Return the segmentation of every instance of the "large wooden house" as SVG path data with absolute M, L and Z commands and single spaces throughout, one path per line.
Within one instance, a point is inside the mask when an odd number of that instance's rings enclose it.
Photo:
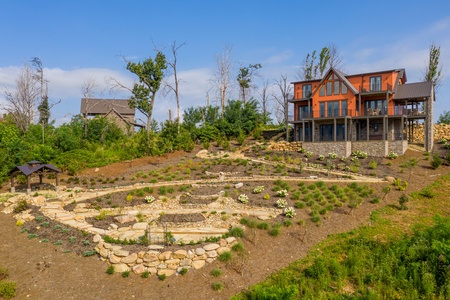
M 85 117 L 94 116 L 99 116 L 104 117 L 115 123 L 125 132 L 133 133 L 135 126 L 143 128 L 144 125 L 135 123 L 135 109 L 129 107 L 128 100 L 120 99 L 109 99 L 87 98 L 82 98 L 80 112 Z
M 302 142 L 304 148 L 317 154 L 327 155 L 332 152 L 342 156 L 348 156 L 355 150 L 365 151 L 371 156 L 385 156 L 392 151 L 401 154 L 405 152 L 411 139 L 416 123 L 424 123 L 425 137 L 424 146 L 427 151 L 431 151 L 433 144 L 433 112 L 434 90 L 432 82 L 420 82 L 408 84 L 405 69 L 396 69 L 376 72 L 348 75 L 331 67 L 322 79 L 293 82 L 294 88 L 294 97 L 288 101 L 294 104 L 294 119 L 290 121 L 294 128 L 294 140 Z

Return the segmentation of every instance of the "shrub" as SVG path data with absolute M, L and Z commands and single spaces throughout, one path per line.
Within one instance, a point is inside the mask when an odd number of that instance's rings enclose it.
M 289 195 L 286 189 L 281 189 L 283 190 L 279 190 L 277 193 L 278 196 L 281 197 L 287 197 Z
M 296 214 L 295 209 L 292 207 L 288 207 L 284 209 L 284 213 L 286 217 L 293 218 Z
M 248 196 L 244 194 L 241 194 L 240 196 L 239 194 L 238 201 L 244 204 L 247 204 L 249 200 Z
M 307 151 L 305 155 L 306 155 L 307 158 L 310 158 L 313 154 L 313 152 L 311 151 Z
M 337 154 L 333 152 L 332 153 L 328 153 L 328 158 L 332 159 L 336 159 L 337 158 Z
M 388 154 L 388 158 L 392 159 L 396 159 L 398 156 L 398 154 L 396 152 L 392 151 Z
M 270 196 L 267 192 L 263 197 L 264 200 L 269 200 L 270 198 Z
M 258 223 L 257 226 L 258 229 L 267 230 L 269 227 L 269 223 L 265 222 L 260 222 L 262 223 Z
M 406 204 L 409 200 L 409 197 L 404 194 L 402 194 L 399 198 L 400 209 L 403 210 L 407 210 Z
M 254 188 L 253 191 L 254 194 L 258 194 L 262 192 L 263 190 L 264 192 L 264 186 L 258 186 Z
M 368 157 L 368 156 L 367 152 L 362 151 L 358 150 L 355 150 L 352 154 L 353 157 L 361 158 L 364 159 Z
M 324 155 L 319 155 L 318 160 L 322 161 L 326 158 L 325 157 Z
M 432 159 L 431 164 L 432 168 L 435 169 L 439 168 L 442 164 L 443 162 L 442 158 L 439 157 L 439 155 L 435 154 Z
M 373 170 L 377 168 L 377 162 L 373 160 L 371 161 L 370 161 L 368 165 L 369 167 L 369 169 L 373 169 Z
M 150 274 L 150 272 L 148 271 L 146 271 L 142 273 L 141 276 L 143 278 L 148 278 Z
M 131 202 L 133 200 L 133 196 L 130 194 L 129 193 L 126 197 L 126 201 L 129 202 Z
M 28 209 L 29 207 L 29 206 L 26 200 L 22 200 L 20 201 L 19 201 L 13 211 L 15 213 L 19 213 Z
M 155 201 L 155 197 L 150 195 L 149 195 L 144 198 L 146 199 L 144 199 L 146 203 L 151 203 Z
M 305 208 L 306 205 L 305 202 L 301 201 L 296 201 L 298 202 L 295 202 L 294 206 L 299 209 Z
M 0 297 L 5 299 L 9 299 L 13 298 L 16 294 L 17 283 L 13 281 L 6 280 L 2 280 L 1 282 L 0 280 Z
M 233 245 L 231 248 L 232 250 L 236 252 L 241 252 L 245 250 L 243 249 L 245 249 L 243 244 L 239 242 L 238 242 L 234 244 Z

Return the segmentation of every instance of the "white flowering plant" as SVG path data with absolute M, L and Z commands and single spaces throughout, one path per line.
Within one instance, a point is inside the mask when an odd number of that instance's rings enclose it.
M 258 194 L 262 192 L 262 190 L 263 192 L 265 187 L 263 186 L 258 186 L 254 188 L 253 191 L 254 194 Z
M 388 155 L 388 156 L 390 159 L 394 159 L 398 157 L 398 154 L 393 151 L 391 151 Z
M 288 202 L 284 199 L 278 199 L 276 202 L 278 208 L 282 208 L 286 207 L 287 203 Z
M 149 195 L 144 198 L 144 199 L 146 203 L 151 203 L 155 201 L 155 197 L 150 195 Z
M 277 193 L 279 197 L 287 197 L 288 195 L 288 193 L 286 189 L 282 189 L 281 191 L 280 189 Z
M 248 196 L 244 194 L 241 194 L 240 196 L 239 194 L 238 201 L 244 204 L 247 204 L 249 200 Z
M 333 152 L 329 153 L 328 154 L 328 158 L 332 159 L 336 159 L 337 158 L 337 154 Z
M 287 217 L 291 218 L 295 217 L 296 213 L 294 207 L 288 207 L 284 209 L 284 215 Z

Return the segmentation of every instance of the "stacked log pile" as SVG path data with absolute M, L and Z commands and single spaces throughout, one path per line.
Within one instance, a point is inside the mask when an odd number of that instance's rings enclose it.
M 444 138 L 448 140 L 450 140 L 450 125 L 448 124 L 434 124 L 434 140 L 438 140 L 438 141 Z M 423 124 L 420 124 L 414 127 L 414 141 L 418 142 L 423 141 L 424 141 L 424 129 Z

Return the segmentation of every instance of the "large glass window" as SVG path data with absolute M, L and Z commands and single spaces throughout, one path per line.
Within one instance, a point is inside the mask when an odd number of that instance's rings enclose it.
M 319 104 L 320 108 L 320 117 L 325 117 L 325 104 L 324 102 L 320 102 Z
M 333 139 L 333 125 L 329 124 L 331 125 L 326 124 L 328 125 L 320 125 L 320 140 L 323 141 L 332 141 Z
M 298 120 L 302 120 L 304 118 L 308 118 L 310 117 L 309 112 L 308 106 L 301 106 L 299 107 L 298 108 Z
M 370 91 L 381 91 L 381 76 L 373 76 L 375 77 L 370 77 Z
M 324 96 L 325 94 L 325 87 L 323 84 L 320 89 L 319 94 L 320 96 Z
M 372 101 L 367 101 L 365 102 L 366 110 L 367 115 L 382 115 L 387 114 L 387 111 L 386 100 L 370 100 Z
M 340 81 L 334 81 L 334 92 L 332 92 L 336 95 L 339 95 L 340 93 Z
M 343 83 L 342 82 L 341 93 L 342 94 L 347 94 L 348 90 L 346 85 Z
M 341 102 L 341 109 L 342 111 L 341 116 L 347 116 L 348 114 L 347 108 L 348 110 L 347 100 L 345 100 Z
M 306 84 L 302 86 L 303 98 L 307 98 L 311 97 L 312 91 L 312 85 L 310 84 Z
M 327 103 L 328 107 L 328 117 L 334 117 L 339 116 L 339 101 L 332 101 L 334 102 L 329 102 Z
M 326 95 L 328 96 L 332 95 L 332 82 L 330 81 L 328 82 L 326 82 Z

